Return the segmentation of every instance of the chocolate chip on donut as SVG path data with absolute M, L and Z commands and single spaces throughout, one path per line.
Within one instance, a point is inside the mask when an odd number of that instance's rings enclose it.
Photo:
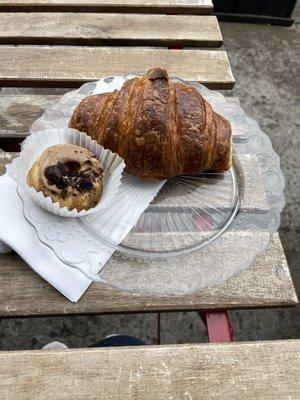
M 89 191 L 93 189 L 93 182 L 91 180 L 83 178 L 83 180 L 82 178 L 79 184 L 79 191 Z
M 55 165 L 50 166 L 46 168 L 44 173 L 46 178 L 49 185 L 55 185 L 59 189 L 64 189 L 68 187 L 76 188 L 80 191 L 89 191 L 93 189 L 93 182 L 95 181 L 95 177 L 99 177 L 99 173 L 95 171 L 91 168 L 85 170 L 81 170 L 81 165 L 77 162 L 71 161 L 64 164 L 59 162 Z
M 62 189 L 66 188 L 69 184 L 68 177 L 68 171 L 63 164 L 59 163 L 58 164 L 50 166 L 46 168 L 44 173 L 46 178 L 47 178 L 47 183 L 56 185 L 57 189 Z
M 67 168 L 69 173 L 78 173 L 79 169 L 80 171 L 81 166 L 79 162 L 75 161 L 69 161 L 64 164 L 66 168 Z

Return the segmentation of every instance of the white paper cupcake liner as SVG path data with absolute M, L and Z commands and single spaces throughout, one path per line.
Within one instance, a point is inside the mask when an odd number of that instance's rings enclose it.
M 80 217 L 94 213 L 104 209 L 111 204 L 118 191 L 121 181 L 122 173 L 125 167 L 123 159 L 116 154 L 104 148 L 86 134 L 70 128 L 60 129 L 51 128 L 46 130 L 35 132 L 28 136 L 23 143 L 21 152 L 19 157 L 14 159 L 11 164 L 7 165 L 7 172 L 23 189 L 28 194 L 31 199 L 37 203 L 44 209 L 61 217 Z M 44 196 L 43 192 L 38 192 L 27 185 L 27 175 L 29 170 L 38 157 L 49 147 L 59 144 L 68 144 L 77 145 L 85 148 L 94 154 L 100 161 L 103 167 L 104 171 L 103 191 L 102 196 L 97 206 L 88 210 L 83 210 L 79 212 L 75 209 L 71 211 L 66 207 L 60 207 L 59 202 L 54 202 L 50 196 Z

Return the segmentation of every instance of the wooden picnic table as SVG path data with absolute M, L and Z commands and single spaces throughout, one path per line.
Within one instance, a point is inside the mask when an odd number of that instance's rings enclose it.
M 37 95 L 30 91 L 21 94 L 15 89 L 0 94 L 0 148 L 7 151 L 0 152 L 0 173 L 4 173 L 6 164 L 17 154 L 19 142 L 25 137 L 32 122 L 41 115 L 46 108 L 58 100 L 59 94 L 53 93 L 52 88 L 78 87 L 83 83 L 107 76 L 130 73 L 144 73 L 150 67 L 158 66 L 166 68 L 170 74 L 192 81 L 198 81 L 213 89 L 233 89 L 234 79 L 226 52 L 215 48 L 222 44 L 222 37 L 217 20 L 212 14 L 212 0 L 96 0 L 92 1 L 50 0 L 22 0 L 6 1 L 0 0 L 0 86 L 5 87 L 48 87 Z M 57 315 L 145 312 L 189 310 L 210 310 L 211 315 L 225 316 L 217 310 L 294 306 L 298 302 L 279 236 L 275 233 L 266 251 L 259 255 L 251 267 L 218 286 L 207 288 L 195 294 L 176 294 L 160 297 L 149 294 L 134 294 L 123 292 L 104 284 L 92 284 L 77 304 L 70 302 L 30 269 L 16 253 L 10 253 L 0 256 L 0 318 Z M 230 347 L 186 346 L 169 346 L 137 350 L 142 363 L 138 366 L 148 369 L 144 379 L 162 389 L 160 398 L 176 398 L 197 399 L 197 393 L 208 393 L 205 399 L 213 397 L 213 388 L 225 379 L 221 373 L 212 380 L 213 373 L 219 364 L 226 367 L 234 380 L 240 383 L 238 392 L 226 385 L 226 394 L 215 398 L 228 397 L 243 399 L 270 399 L 280 393 L 294 399 L 300 387 L 289 379 L 288 365 L 300 366 L 293 362 L 293 354 L 300 342 L 278 342 L 278 343 L 234 345 Z M 116 377 L 109 375 L 107 371 L 122 360 L 127 360 L 135 372 L 137 360 L 130 349 L 119 352 L 96 350 L 56 352 L 0 352 L 0 365 L 4 370 L 3 374 L 6 393 L 16 384 L 12 398 L 32 398 L 32 394 L 45 398 L 43 390 L 48 387 L 64 389 L 65 375 L 61 373 L 63 380 L 59 380 L 60 372 L 70 368 L 67 384 L 78 380 L 84 364 L 90 374 L 94 391 L 90 398 L 96 393 L 102 399 L 98 383 L 99 373 L 110 394 L 107 398 L 114 399 Z M 251 164 L 253 172 L 249 188 L 242 200 L 242 206 L 250 211 L 265 210 L 268 206 L 256 158 L 245 155 L 243 161 Z M 155 377 L 153 359 L 171 363 L 170 353 L 180 361 L 180 374 L 173 364 L 176 383 L 174 395 L 162 371 L 158 372 L 158 381 Z M 195 372 L 195 384 L 191 392 L 183 391 L 185 379 L 192 379 L 191 371 Z M 124 390 L 128 391 L 128 373 L 123 372 L 118 375 Z M 93 368 L 109 361 L 107 370 L 98 370 L 95 376 Z M 148 399 L 143 385 L 136 398 Z M 247 392 L 255 387 L 259 388 L 252 397 L 247 397 Z M 23 374 L 19 366 L 28 364 L 28 374 Z M 47 386 L 41 386 L 39 375 L 47 380 Z M 89 394 L 89 388 L 84 384 L 79 390 Z M 49 388 L 47 399 L 56 398 L 57 389 L 52 396 Z M 262 386 L 257 383 L 263 376 L 266 384 Z M 64 398 L 73 398 L 67 390 Z M 225 334 L 220 340 L 231 340 Z M 259 398 L 259 390 L 265 390 Z M 213 334 L 210 339 L 217 340 Z M 267 385 L 269 396 L 265 391 Z M 210 326 L 207 318 L 208 331 Z

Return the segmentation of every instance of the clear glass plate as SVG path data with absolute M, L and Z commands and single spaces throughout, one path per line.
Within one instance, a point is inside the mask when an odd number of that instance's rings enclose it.
M 41 241 L 53 249 L 57 256 L 67 264 L 80 270 L 91 279 L 103 281 L 120 289 L 135 292 L 151 292 L 159 295 L 176 292 L 181 293 L 193 292 L 222 282 L 237 273 L 250 266 L 256 256 L 267 247 L 273 232 L 278 228 L 280 221 L 280 213 L 284 204 L 283 188 L 284 179 L 280 169 L 279 159 L 272 147 L 270 140 L 260 129 L 257 123 L 245 114 L 241 107 L 226 98 L 221 94 L 196 83 L 191 83 L 205 99 L 211 103 L 215 111 L 229 119 L 233 129 L 234 164 L 230 171 L 223 173 L 206 172 L 195 176 L 182 176 L 168 180 L 150 205 L 141 215 L 137 223 L 121 243 L 115 243 L 110 237 L 101 235 L 101 221 L 90 218 L 83 220 L 73 221 L 74 226 L 69 228 L 76 232 L 72 239 L 63 236 L 62 227 L 70 222 L 61 224 L 54 220 L 44 220 L 37 210 L 33 213 L 32 208 L 24 206 L 26 218 L 33 224 Z M 108 77 L 96 82 L 87 83 L 78 90 L 65 94 L 58 103 L 51 107 L 32 125 L 31 132 L 52 127 L 66 127 L 76 105 L 86 96 L 98 92 L 107 92 L 121 87 L 125 80 L 134 77 L 131 75 L 120 77 Z M 107 262 L 98 275 L 96 273 L 99 266 L 98 261 L 107 251 Z M 75 250 L 76 243 L 86 242 L 86 253 L 77 254 Z M 124 175 L 123 180 L 130 179 L 130 176 Z M 172 80 L 182 82 L 178 77 Z
M 169 179 L 160 190 L 158 194 L 142 214 L 133 228 L 120 244 L 116 243 L 109 237 L 102 234 L 102 219 L 95 216 L 80 219 L 80 223 L 90 234 L 108 244 L 123 253 L 130 255 L 149 258 L 161 258 L 178 255 L 182 255 L 208 245 L 225 231 L 233 220 L 239 208 L 239 198 L 236 168 L 233 166 L 230 170 L 224 173 L 204 173 L 193 176 L 182 176 Z M 122 180 L 131 179 L 131 177 L 125 175 Z

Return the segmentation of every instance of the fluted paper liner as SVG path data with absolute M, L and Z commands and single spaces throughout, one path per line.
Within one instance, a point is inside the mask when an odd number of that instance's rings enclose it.
M 86 134 L 70 128 L 60 129 L 51 128 L 46 130 L 35 132 L 28 136 L 23 143 L 21 152 L 19 157 L 14 159 L 7 167 L 7 172 L 22 188 L 27 193 L 31 199 L 37 203 L 44 209 L 61 217 L 80 217 L 94 213 L 104 209 L 112 202 L 119 188 L 121 181 L 122 173 L 125 167 L 125 163 L 121 157 L 100 145 Z M 46 196 L 41 192 L 37 192 L 34 188 L 27 186 L 27 174 L 31 167 L 44 150 L 58 144 L 70 144 L 80 146 L 85 148 L 95 155 L 100 161 L 103 167 L 104 171 L 103 191 L 102 196 L 97 206 L 88 210 L 83 210 L 79 212 L 75 209 L 71 211 L 66 207 L 61 207 L 58 202 L 54 202 L 50 196 Z

